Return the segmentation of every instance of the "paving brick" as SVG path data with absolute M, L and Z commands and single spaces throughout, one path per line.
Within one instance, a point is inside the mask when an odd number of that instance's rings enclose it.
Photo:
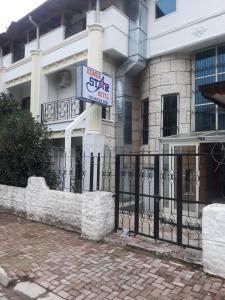
M 137 299 L 183 300 L 202 299 L 208 300 L 215 299 L 225 299 L 225 281 L 221 279 L 207 276 L 201 271 L 193 271 L 188 267 L 176 262 L 155 258 L 140 252 L 131 252 L 119 247 L 101 243 L 94 243 L 80 239 L 77 234 L 52 227 L 27 221 L 16 217 L 0 215 L 0 257 L 1 265 L 13 279 L 30 278 L 41 286 L 62 299 L 71 300 L 94 299 L 98 300 L 124 299 L 128 300 Z

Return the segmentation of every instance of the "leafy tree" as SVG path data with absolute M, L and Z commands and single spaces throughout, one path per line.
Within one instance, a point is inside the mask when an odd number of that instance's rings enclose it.
M 29 176 L 40 176 L 45 178 L 50 188 L 56 188 L 58 181 L 55 171 L 52 169 L 51 158 L 52 145 L 50 137 L 51 135 L 46 126 L 38 122 L 32 117 L 31 113 L 23 110 L 18 102 L 10 95 L 4 94 L 0 94 L 0 184 L 10 185 L 20 187 L 26 187 Z

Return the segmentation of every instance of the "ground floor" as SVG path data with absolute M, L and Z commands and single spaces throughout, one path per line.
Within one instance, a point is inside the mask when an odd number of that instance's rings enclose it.
M 13 279 L 31 280 L 59 297 L 54 299 L 138 299 L 191 299 L 225 299 L 225 280 L 208 276 L 201 271 L 184 265 L 175 261 L 165 260 L 140 252 L 130 251 L 103 243 L 94 243 L 82 240 L 76 234 L 11 216 L 1 214 L 0 221 L 0 265 L 7 270 Z M 26 299 L 7 295 L 8 299 Z M 0 286 L 0 300 L 5 291 Z

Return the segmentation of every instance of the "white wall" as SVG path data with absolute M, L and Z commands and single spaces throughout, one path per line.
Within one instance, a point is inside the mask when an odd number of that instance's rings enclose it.
M 51 48 L 55 46 L 64 40 L 64 26 L 61 26 L 47 33 L 40 37 L 40 47 L 43 51 L 44 50 Z M 36 39 L 25 45 L 25 57 L 29 57 L 31 55 L 30 52 L 31 51 L 37 49 L 37 41 Z
M 25 217 L 30 220 L 56 226 L 62 228 L 69 229 L 77 232 L 81 232 L 83 237 L 90 240 L 99 241 L 104 238 L 104 236 L 114 230 L 115 209 L 114 200 L 111 193 L 103 192 L 98 192 L 79 194 L 69 193 L 50 190 L 46 184 L 44 178 L 34 177 L 29 178 L 27 188 L 20 188 L 2 185 L 0 185 L 0 209 L 4 211 Z
M 9 67 L 5 69 L 5 82 L 13 80 L 17 78 L 25 75 L 31 73 L 32 68 L 31 59 L 32 58 L 27 58 L 29 59 L 24 59 L 19 61 L 15 63 Z
M 190 47 L 190 51 L 195 48 L 200 47 L 203 42 L 205 47 L 217 37 L 221 37 L 225 38 L 225 31 L 224 27 L 225 17 L 225 1 L 219 0 L 212 1 L 210 0 L 177 0 L 177 11 L 171 14 L 156 20 L 155 17 L 155 1 L 149 0 L 149 35 L 148 56 L 154 56 L 170 52 L 183 47 Z
M 10 53 L 4 56 L 3 57 L 3 67 L 5 68 L 9 67 L 12 63 L 12 54 Z
M 129 23 L 129 19 L 124 13 L 120 11 L 117 7 L 112 6 L 101 12 L 101 23 L 104 28 L 103 51 L 108 54 L 114 58 L 128 57 L 128 45 Z M 87 25 L 95 23 L 95 11 L 87 12 Z
M 72 66 L 72 67 L 65 69 L 68 70 L 71 72 L 71 83 L 69 86 L 65 87 L 62 88 L 62 87 L 57 86 L 56 81 L 56 73 L 52 74 L 47 77 L 48 79 L 48 94 L 47 98 L 45 102 L 50 102 L 75 96 L 76 94 L 76 66 Z

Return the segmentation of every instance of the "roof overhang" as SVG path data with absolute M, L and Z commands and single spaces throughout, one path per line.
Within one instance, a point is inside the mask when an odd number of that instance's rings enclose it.
M 47 0 L 41 5 L 22 18 L 16 22 L 12 22 L 5 33 L 0 34 L 0 47 L 3 46 L 10 41 L 15 40 L 21 37 L 21 32 L 26 36 L 26 31 L 33 27 L 29 20 L 30 15 L 38 25 L 40 25 L 50 18 L 59 14 L 67 13 L 80 12 L 84 11 L 88 6 L 88 1 L 84 0 Z
M 208 100 L 224 108 L 225 108 L 225 81 L 219 81 L 221 82 L 216 82 L 211 84 L 203 85 L 199 86 L 199 91 L 201 92 L 202 96 L 206 98 Z

